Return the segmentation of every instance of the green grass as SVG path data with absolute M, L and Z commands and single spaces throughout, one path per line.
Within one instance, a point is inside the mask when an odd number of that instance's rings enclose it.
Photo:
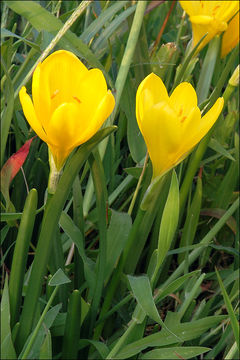
M 239 272 L 239 137 L 238 133 L 239 87 L 229 87 L 228 82 L 238 63 L 238 46 L 224 59 L 220 59 L 217 51 L 221 39 L 215 39 L 196 56 L 186 51 L 191 35 L 191 27 L 179 4 L 166 1 L 160 4 L 142 1 L 99 1 L 93 2 L 65 1 L 1 1 L 2 16 L 1 51 L 1 166 L 34 135 L 24 117 L 18 96 L 19 89 L 25 84 L 30 94 L 32 72 L 36 65 L 53 51 L 60 49 L 72 51 L 90 68 L 100 67 L 116 100 L 115 109 L 102 128 L 94 137 L 74 151 L 67 162 L 55 193 L 46 200 L 49 171 L 47 146 L 37 136 L 33 141 L 23 166 L 10 183 L 8 170 L 2 175 L 1 212 L 1 287 L 2 291 L 1 312 L 1 351 L 4 359 L 131 359 L 237 359 L 239 355 Z M 224 96 L 225 103 L 223 111 L 214 127 L 186 159 L 167 174 L 162 181 L 151 186 L 152 165 L 146 154 L 146 146 L 138 128 L 135 113 L 135 98 L 138 85 L 152 71 L 160 75 L 170 94 L 179 82 L 188 81 L 193 85 L 201 99 L 200 109 L 206 112 L 219 96 Z M 161 42 L 156 41 L 162 28 Z

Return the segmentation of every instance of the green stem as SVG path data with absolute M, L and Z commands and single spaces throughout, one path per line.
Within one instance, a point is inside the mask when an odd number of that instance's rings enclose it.
M 130 324 L 130 325 L 125 332 L 120 338 L 116 344 L 110 352 L 106 358 L 107 359 L 113 359 L 114 357 L 122 347 L 125 343 L 129 336 L 129 335 L 135 327 L 137 325 L 136 321 L 134 321 L 132 320 Z
M 146 168 L 149 156 L 147 151 L 142 171 L 138 181 L 137 186 L 136 188 L 132 199 L 128 210 L 128 214 L 131 215 L 132 213 L 133 208 L 135 204 L 136 199 L 139 191 Z
M 22 359 L 27 359 L 30 351 L 42 324 L 45 317 L 55 297 L 60 286 L 60 284 L 58 287 L 57 285 L 52 293 L 50 298 L 41 316 L 34 330 L 30 340 L 21 358 Z

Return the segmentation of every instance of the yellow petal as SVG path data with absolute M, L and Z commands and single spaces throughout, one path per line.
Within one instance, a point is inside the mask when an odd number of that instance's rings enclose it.
M 107 86 L 106 81 L 102 72 L 98 69 L 91 69 L 82 77 L 78 90 L 76 94 L 81 102 L 86 103 L 96 108 L 105 96 L 107 92 Z
M 186 82 L 183 82 L 176 87 L 170 97 L 170 98 L 169 102 L 171 107 L 175 110 L 180 119 L 186 118 L 189 115 L 193 108 L 197 107 L 197 96 L 195 91 L 191 84 Z
M 136 96 L 136 114 L 137 122 L 141 131 L 141 127 L 142 115 L 154 104 L 156 104 L 162 101 L 168 102 L 169 100 L 168 94 L 165 86 L 162 81 L 160 77 L 159 77 L 153 73 L 151 73 L 142 81 L 138 88 Z
M 47 137 L 36 115 L 35 109 L 34 109 L 32 101 L 30 97 L 27 93 L 25 87 L 22 87 L 19 93 L 19 96 L 23 111 L 26 118 L 31 127 L 35 132 L 43 141 L 47 142 Z
M 202 9 L 201 2 L 199 1 L 179 1 L 179 2 L 181 6 L 188 15 L 190 16 L 194 14 L 201 13 Z
M 95 112 L 92 118 L 85 118 L 88 123 L 84 131 L 76 136 L 76 140 L 74 143 L 73 147 L 75 147 L 89 140 L 100 128 L 104 122 L 109 116 L 112 112 L 114 108 L 115 104 L 115 100 L 110 90 L 108 90 L 106 94 L 98 106 L 95 110 Z
M 42 76 L 41 75 L 41 62 L 36 68 L 33 74 L 32 85 L 32 93 L 34 108 L 36 112 L 38 118 L 44 129 L 46 129 L 51 115 L 50 113 L 51 107 L 50 100 L 50 96 L 48 84 L 46 83 L 46 79 Z M 43 83 L 45 79 L 45 84 Z
M 142 124 L 142 133 L 146 143 L 153 166 L 154 177 L 162 174 L 166 170 L 166 166 L 169 166 L 169 161 L 179 146 L 181 139 L 181 128 L 180 123 L 175 113 L 171 108 L 166 102 L 162 102 L 155 105 L 149 110 L 144 114 L 141 124 Z
M 88 71 L 86 67 L 82 63 L 74 54 L 68 51 L 60 50 L 53 53 L 45 59 L 41 65 L 41 76 L 44 76 L 43 83 L 49 88 L 45 90 L 48 97 L 50 93 L 52 107 L 51 111 L 53 112 L 57 107 L 66 102 L 73 102 L 73 96 L 77 96 L 78 90 L 81 84 L 81 80 L 85 75 Z M 43 98 L 46 94 L 43 92 L 41 95 Z
M 190 127 L 189 129 L 188 136 L 186 136 L 185 148 L 184 150 L 187 148 L 191 149 L 193 147 L 205 136 L 214 124 L 218 118 L 222 110 L 224 104 L 224 100 L 222 97 L 217 100 L 210 110 L 201 118 L 200 123 L 201 124 L 196 124 L 195 131 L 194 129 L 194 125 L 192 130 L 190 133 Z M 187 135 L 187 130 L 186 133 Z
M 221 57 L 225 57 L 239 42 L 239 14 L 238 12 L 230 22 L 227 29 L 223 35 L 222 41 L 221 56 Z
M 206 36 L 200 45 L 197 51 L 199 51 L 214 37 L 220 34 L 227 29 L 227 22 L 235 15 L 239 8 L 239 1 L 205 1 L 207 0 L 200 1 L 194 0 L 196 1 L 180 1 L 180 3 L 183 8 L 188 14 L 190 16 L 190 20 L 192 24 L 193 42 L 193 48 L 205 34 Z

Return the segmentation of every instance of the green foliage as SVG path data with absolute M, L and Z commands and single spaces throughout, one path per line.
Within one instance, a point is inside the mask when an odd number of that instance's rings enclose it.
M 30 94 L 32 73 L 37 64 L 52 51 L 66 49 L 77 55 L 87 66 L 101 69 L 116 99 L 115 109 L 102 128 L 94 137 L 74 151 L 68 159 L 54 195 L 46 194 L 49 171 L 47 147 L 38 137 L 34 141 L 20 170 L 10 183 L 10 173 L 6 175 L 7 186 L 3 184 L 1 196 L 2 297 L 1 304 L 1 354 L 4 359 L 57 359 L 61 358 L 108 359 L 188 359 L 239 358 L 238 272 L 239 268 L 239 126 L 238 119 L 239 99 L 238 88 L 229 85 L 228 81 L 237 65 L 238 45 L 224 60 L 219 57 L 220 38 L 216 38 L 199 53 L 194 49 L 190 50 L 191 26 L 178 1 L 167 18 L 173 2 L 98 1 L 91 2 L 69 1 L 1 1 L 1 95 L 1 166 L 34 135 L 24 118 L 18 96 L 21 86 L 25 84 Z M 152 181 L 152 166 L 147 154 L 147 149 L 136 120 L 136 92 L 140 82 L 152 71 L 161 76 L 170 94 L 181 81 L 189 81 L 197 91 L 201 112 L 206 113 L 220 95 L 225 99 L 224 109 L 215 126 L 186 159 L 173 170 L 159 179 Z M 66 32 L 62 33 L 63 26 L 79 10 Z M 160 32 L 160 43 L 155 42 Z

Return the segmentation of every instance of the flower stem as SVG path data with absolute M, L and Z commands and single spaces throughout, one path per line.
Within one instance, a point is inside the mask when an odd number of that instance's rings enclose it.
M 138 181 L 137 186 L 136 188 L 132 199 L 128 210 L 128 214 L 131 215 L 133 210 L 138 193 L 141 185 L 142 181 L 146 168 L 149 156 L 147 151 L 146 155 L 142 171 Z

